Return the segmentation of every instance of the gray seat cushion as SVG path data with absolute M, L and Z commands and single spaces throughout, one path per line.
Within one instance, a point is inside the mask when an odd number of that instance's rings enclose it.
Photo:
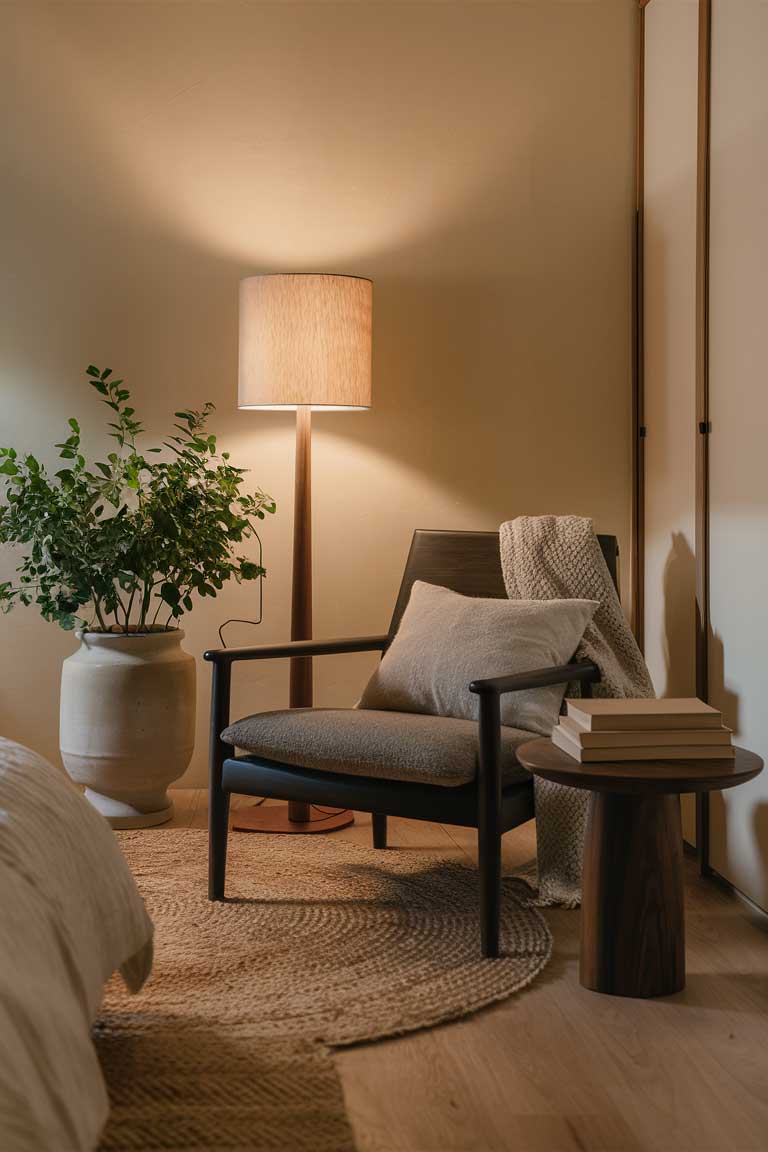
M 289 709 L 255 714 L 233 723 L 221 734 L 224 741 L 253 755 L 289 765 L 324 771 L 453 787 L 467 784 L 476 777 L 478 764 L 478 724 L 470 720 L 401 712 L 355 709 Z M 523 742 L 535 738 L 535 734 L 507 726 L 501 729 L 501 752 L 504 783 L 530 779 L 529 773 L 517 763 L 516 748 Z

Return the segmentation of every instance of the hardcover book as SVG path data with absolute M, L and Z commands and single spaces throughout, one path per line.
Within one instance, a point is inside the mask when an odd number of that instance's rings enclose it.
M 567 701 L 568 716 L 584 731 L 646 731 L 722 729 L 722 715 L 718 710 L 696 698 L 626 699 L 580 699 Z
M 571 737 L 559 724 L 552 732 L 552 742 L 574 759 L 582 763 L 655 760 L 697 760 L 732 759 L 736 753 L 731 745 L 691 744 L 658 744 L 640 747 L 625 746 L 613 747 L 582 747 L 579 742 Z M 659 733 L 659 740 L 663 739 L 666 733 Z
M 572 716 L 562 716 L 559 722 L 564 734 L 566 734 L 583 748 L 605 748 L 636 747 L 642 755 L 642 750 L 662 742 L 666 745 L 709 745 L 730 746 L 732 733 L 727 727 L 690 729 L 686 728 L 664 730 L 661 734 L 658 729 L 628 730 L 609 730 L 589 731 L 582 728 Z

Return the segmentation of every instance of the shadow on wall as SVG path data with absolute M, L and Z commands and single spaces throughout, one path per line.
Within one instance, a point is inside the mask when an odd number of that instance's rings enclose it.
M 709 640 L 709 698 L 720 706 L 723 716 L 723 722 L 733 731 L 736 742 L 741 725 L 739 696 L 725 685 L 725 651 L 723 638 L 711 629 Z M 709 794 L 711 836 L 710 861 L 718 856 L 729 861 L 728 839 L 733 830 L 728 818 L 729 798 L 722 792 L 713 792 Z M 757 804 L 753 811 L 754 843 L 759 847 L 762 843 L 768 853 L 768 804 Z M 720 847 L 716 845 L 715 840 L 720 840 Z M 759 840 L 761 835 L 765 836 L 764 841 Z
M 663 571 L 664 623 L 663 651 L 666 674 L 666 683 L 660 695 L 671 697 L 685 697 L 689 695 L 695 678 L 695 616 L 692 610 L 691 589 L 695 587 L 695 556 L 683 532 L 673 532 L 671 538 L 671 546 Z
M 723 639 L 717 632 L 711 631 L 709 642 L 709 680 L 710 698 L 720 702 L 724 723 L 736 733 L 740 731 L 740 700 L 738 695 L 726 686 L 725 677 L 725 656 Z
M 734 741 L 737 742 L 741 724 L 741 703 L 739 695 L 727 686 L 725 678 L 725 650 L 723 638 L 712 629 L 709 638 L 709 698 L 721 708 L 724 723 L 734 732 Z M 711 837 L 710 860 L 716 859 L 729 860 L 729 838 L 733 833 L 732 823 L 728 818 L 728 808 L 731 798 L 722 792 L 710 792 L 709 796 Z M 753 843 L 764 859 L 764 874 L 768 874 L 768 803 L 758 801 L 752 810 Z M 747 835 L 746 828 L 738 836 Z
M 696 586 L 695 556 L 684 534 L 676 531 L 671 538 L 671 547 L 665 563 L 663 575 L 664 603 L 664 657 L 666 673 L 666 685 L 661 695 L 672 697 L 685 697 L 690 695 L 695 681 L 696 617 L 691 604 L 690 590 Z M 737 733 L 739 727 L 739 696 L 725 686 L 723 639 L 715 632 L 711 630 L 709 641 L 709 683 L 710 697 L 720 701 L 725 723 Z

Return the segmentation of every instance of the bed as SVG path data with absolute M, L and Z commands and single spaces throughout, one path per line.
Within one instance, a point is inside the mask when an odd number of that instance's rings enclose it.
M 91 1027 L 100 1005 L 104 984 L 117 969 L 131 990 L 136 992 L 148 977 L 152 961 L 152 924 L 110 826 L 83 798 L 67 777 L 35 752 L 0 737 L 0 1148 L 5 1152 L 88 1152 L 96 1147 L 108 1114 L 107 1092 L 91 1038 Z

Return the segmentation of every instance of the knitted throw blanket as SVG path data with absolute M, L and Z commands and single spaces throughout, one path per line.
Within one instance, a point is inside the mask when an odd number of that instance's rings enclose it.
M 500 526 L 500 556 L 508 598 L 537 600 L 579 598 L 599 601 L 600 605 L 585 632 L 575 658 L 593 661 L 601 671 L 601 682 L 593 686 L 594 696 L 617 697 L 654 697 L 654 690 L 645 662 L 628 625 L 591 521 L 577 516 L 516 517 Z M 578 907 L 581 897 L 581 861 L 589 792 L 545 781 L 537 776 L 534 780 L 538 852 L 538 884 L 534 902 L 540 906 L 556 905 Z M 578 695 L 578 685 L 574 685 L 567 695 Z

